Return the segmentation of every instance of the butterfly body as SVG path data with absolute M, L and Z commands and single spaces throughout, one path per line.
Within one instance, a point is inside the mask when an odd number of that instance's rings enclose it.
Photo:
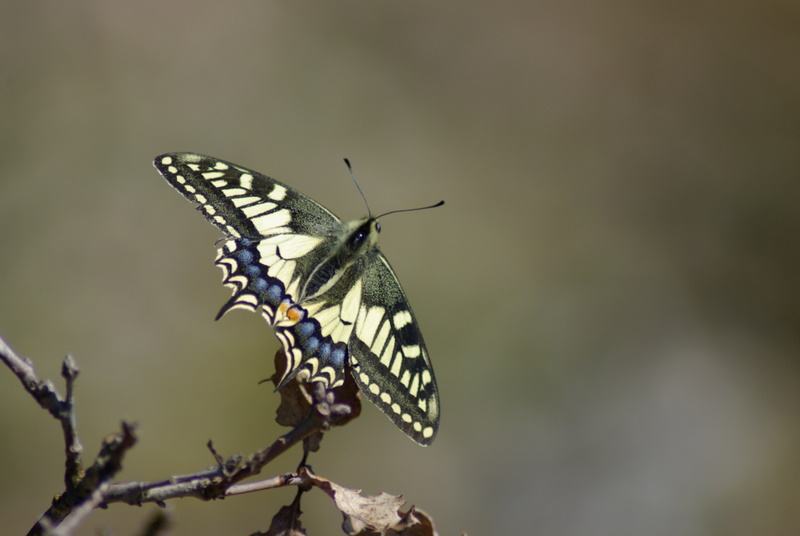
M 302 370 L 308 372 L 310 381 L 322 381 L 329 389 L 343 384 L 346 362 L 360 390 L 412 439 L 425 446 L 434 440 L 439 422 L 439 396 L 431 364 L 419 327 L 393 270 L 377 246 L 380 224 L 372 217 L 345 222 L 317 202 L 281 182 L 234 164 L 194 153 L 170 153 L 155 158 L 155 166 L 165 179 L 226 235 L 215 262 L 223 271 L 223 283 L 234 292 L 217 317 L 235 308 L 259 312 L 273 328 L 286 353 L 288 366 L 278 386 L 279 390 Z

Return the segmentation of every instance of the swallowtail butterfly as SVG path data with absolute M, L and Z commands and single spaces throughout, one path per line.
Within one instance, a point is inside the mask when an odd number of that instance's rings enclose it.
M 199 154 L 171 153 L 156 157 L 154 165 L 172 187 L 195 204 L 205 217 L 225 234 L 215 264 L 223 270 L 223 283 L 234 291 L 230 300 L 224 305 L 216 318 L 235 308 L 261 313 L 282 344 L 289 363 L 278 390 L 304 369 L 309 375 L 309 381 L 322 382 L 328 389 L 344 383 L 345 363 L 349 363 L 352 376 L 366 397 L 378 406 L 398 427 L 419 444 L 428 445 L 435 439 L 439 421 L 439 397 L 431 363 L 419 328 L 396 275 L 376 245 L 380 226 L 373 216 L 346 222 L 318 203 L 281 182 L 238 165 Z

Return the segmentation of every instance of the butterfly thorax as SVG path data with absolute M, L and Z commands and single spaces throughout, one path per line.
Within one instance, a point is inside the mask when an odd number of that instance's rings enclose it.
M 297 298 L 299 302 L 313 300 L 321 297 L 330 290 L 347 274 L 347 279 L 358 278 L 365 264 L 360 261 L 371 250 L 377 247 L 378 236 L 380 229 L 378 222 L 372 218 L 364 218 L 347 222 L 343 227 L 342 232 L 334 246 L 327 255 L 310 274 Z

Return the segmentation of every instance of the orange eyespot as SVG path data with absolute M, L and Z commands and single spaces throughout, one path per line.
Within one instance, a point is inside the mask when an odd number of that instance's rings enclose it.
M 304 319 L 306 315 L 306 311 L 292 302 L 290 299 L 284 299 L 277 308 L 278 314 L 283 316 L 294 324 Z
M 289 308 L 286 314 L 287 318 L 294 323 L 296 323 L 303 319 L 305 315 L 303 310 L 296 306 L 291 306 L 293 307 Z

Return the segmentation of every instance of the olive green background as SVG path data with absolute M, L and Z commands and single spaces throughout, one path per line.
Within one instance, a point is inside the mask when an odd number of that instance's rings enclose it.
M 40 376 L 58 381 L 61 358 L 71 352 L 82 369 L 77 388 L 78 421 L 88 460 L 123 417 L 139 423 L 140 443 L 128 455 L 120 480 L 155 480 L 212 465 L 205 443 L 210 437 L 223 455 L 262 449 L 282 431 L 272 421 L 278 397 L 258 381 L 270 375 L 277 342 L 260 317 L 238 311 L 215 323 L 213 317 L 229 295 L 212 263 L 217 232 L 156 174 L 151 158 L 167 151 L 196 151 L 223 158 L 282 179 L 348 219 L 366 211 L 341 159 L 348 156 L 375 212 L 447 201 L 441 209 L 385 218 L 381 246 L 400 276 L 425 334 L 442 394 L 442 423 L 436 443 L 426 450 L 413 444 L 371 405 L 357 421 L 328 434 L 311 462 L 316 472 L 346 486 L 400 494 L 435 517 L 440 534 L 666 535 L 791 534 L 800 532 L 800 362 L 800 252 L 800 7 L 793 1 L 740 2 L 528 1 L 505 2 L 337 1 L 75 1 L 2 2 L 0 22 L 0 332 L 17 351 L 33 359 Z M 59 429 L 4 368 L 0 372 L 0 512 L 3 534 L 23 534 L 62 488 L 63 452 Z M 248 534 L 268 527 L 270 517 L 295 494 L 292 488 L 206 503 L 191 499 L 170 502 L 178 535 Z M 135 534 L 154 507 L 113 506 L 90 517 L 77 534 Z M 340 516 L 318 491 L 305 499 L 303 521 L 313 534 L 337 534 Z M 264 477 L 293 469 L 300 456 L 293 452 L 266 469 Z

